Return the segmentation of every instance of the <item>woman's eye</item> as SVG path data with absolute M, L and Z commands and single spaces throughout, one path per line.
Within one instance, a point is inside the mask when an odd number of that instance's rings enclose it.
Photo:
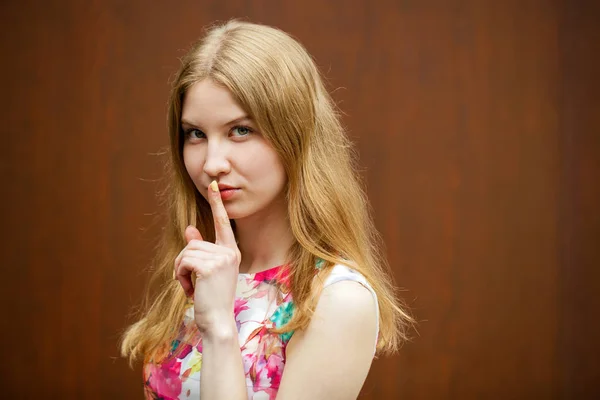
M 201 131 L 197 129 L 189 129 L 185 132 L 185 136 L 190 139 L 200 139 L 205 138 L 205 134 Z
M 234 136 L 245 136 L 251 133 L 252 131 L 253 130 L 248 127 L 242 126 L 237 126 L 232 129 L 232 134 L 233 132 Z

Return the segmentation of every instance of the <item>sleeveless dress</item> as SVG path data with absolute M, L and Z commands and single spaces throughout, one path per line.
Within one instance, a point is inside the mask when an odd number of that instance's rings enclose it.
M 275 400 L 283 373 L 286 359 L 285 350 L 293 332 L 281 334 L 271 333 L 268 329 L 281 327 L 293 316 L 294 302 L 288 288 L 290 270 L 283 266 L 279 266 L 254 274 L 241 273 L 238 277 L 234 310 L 249 399 L 254 400 Z M 183 321 L 177 338 L 171 344 L 171 348 L 167 357 L 159 361 L 148 360 L 143 367 L 145 399 L 185 399 L 196 400 L 200 399 L 200 374 L 202 363 L 202 339 L 194 320 L 194 306 L 191 300 L 186 309 Z M 372 288 L 361 274 L 343 265 L 335 265 L 324 283 L 325 287 L 340 281 L 348 280 L 358 282 L 371 291 L 377 304 L 377 298 Z M 375 347 L 377 338 L 373 338 Z M 377 306 L 377 321 L 379 314 Z

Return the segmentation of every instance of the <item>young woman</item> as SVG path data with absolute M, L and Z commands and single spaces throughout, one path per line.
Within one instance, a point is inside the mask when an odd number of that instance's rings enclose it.
M 148 295 L 141 319 L 126 330 L 121 352 L 132 361 L 143 356 L 145 394 L 148 399 L 356 399 L 376 352 L 394 352 L 398 347 L 412 321 L 398 303 L 355 168 L 351 147 L 313 60 L 301 45 L 285 33 L 272 27 L 232 21 L 213 28 L 188 52 L 175 79 L 169 105 L 170 150 L 167 224 L 158 254 L 153 280 L 161 285 L 156 295 Z

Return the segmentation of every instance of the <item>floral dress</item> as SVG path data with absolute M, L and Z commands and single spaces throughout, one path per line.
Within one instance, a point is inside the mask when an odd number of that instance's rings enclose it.
M 290 270 L 283 266 L 279 266 L 257 273 L 251 274 L 243 273 L 238 276 L 234 311 L 248 392 L 248 400 L 275 400 L 285 366 L 285 350 L 293 332 L 278 334 L 269 332 L 269 328 L 279 328 L 290 320 L 294 310 L 294 303 L 288 288 Z M 168 356 L 160 362 L 148 361 L 143 366 L 145 399 L 200 399 L 200 374 L 202 362 L 202 339 L 194 320 L 193 303 L 187 306 L 178 337 L 172 343 Z M 344 265 L 335 265 L 325 282 L 326 286 L 342 280 L 349 280 L 359 282 L 370 290 L 377 302 L 376 294 L 362 275 Z

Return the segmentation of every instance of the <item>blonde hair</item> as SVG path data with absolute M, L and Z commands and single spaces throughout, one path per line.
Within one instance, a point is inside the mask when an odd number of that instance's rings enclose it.
M 183 144 L 180 122 L 184 94 L 194 84 L 207 78 L 227 88 L 257 124 L 260 131 L 277 152 L 284 166 L 288 179 L 287 192 L 289 219 L 295 241 L 289 253 L 288 262 L 292 272 L 290 286 L 295 306 L 293 318 L 276 333 L 307 328 L 321 291 L 324 278 L 335 264 L 344 264 L 361 273 L 372 286 L 378 298 L 380 314 L 378 352 L 394 352 L 407 336 L 407 331 L 413 320 L 398 300 L 382 250 L 381 241 L 369 212 L 368 203 L 357 173 L 352 147 L 340 123 L 339 116 L 315 64 L 303 46 L 284 32 L 272 27 L 233 20 L 224 24 L 210 28 L 182 59 L 182 65 L 174 81 L 168 108 L 168 125 L 170 137 L 170 159 L 167 164 L 168 183 L 165 194 L 168 221 L 157 254 L 154 270 L 142 309 L 142 317 L 125 331 L 121 347 L 122 354 L 132 362 L 142 354 L 147 359 L 161 359 L 179 330 L 187 301 L 178 281 L 172 281 L 173 260 L 185 245 L 184 231 L 189 224 L 196 225 L 206 240 L 214 240 L 214 229 L 210 207 L 194 186 L 185 169 L 182 152 Z M 324 261 L 315 281 L 315 266 L 318 258 Z M 158 294 L 152 295 L 155 284 L 159 285 Z

